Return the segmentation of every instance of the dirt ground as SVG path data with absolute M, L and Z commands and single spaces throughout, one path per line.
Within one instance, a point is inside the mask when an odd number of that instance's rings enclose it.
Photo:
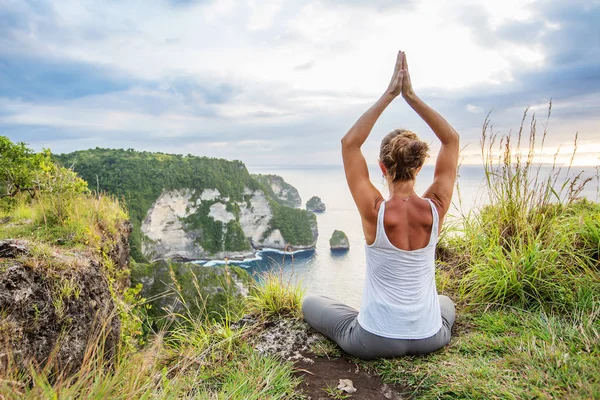
M 293 362 L 296 370 L 295 375 L 303 380 L 299 387 L 302 392 L 312 400 L 327 399 L 351 399 L 355 400 L 368 399 L 383 399 L 392 400 L 409 398 L 408 389 L 395 385 L 388 385 L 383 383 L 380 377 L 360 367 L 342 355 L 336 358 L 332 357 L 315 355 L 310 347 L 314 344 L 326 340 L 326 338 L 308 326 L 303 320 L 283 318 L 267 321 L 262 321 L 247 315 L 236 325 L 245 325 L 249 327 L 246 331 L 246 335 L 254 347 L 260 354 L 273 355 L 283 360 Z M 337 389 L 340 379 L 350 379 L 357 391 L 350 395 Z M 325 392 L 328 388 L 332 393 Z
M 356 400 L 367 399 L 409 399 L 407 388 L 384 384 L 377 375 L 371 374 L 343 357 L 329 359 L 325 357 L 317 357 L 309 353 L 303 353 L 304 357 L 309 359 L 313 362 L 299 361 L 295 364 L 297 369 L 296 375 L 304 379 L 299 388 L 313 400 L 346 398 L 342 396 L 332 397 L 324 390 L 329 387 L 340 395 L 345 395 L 347 393 L 336 389 L 340 379 L 350 379 L 357 391 L 347 398 Z

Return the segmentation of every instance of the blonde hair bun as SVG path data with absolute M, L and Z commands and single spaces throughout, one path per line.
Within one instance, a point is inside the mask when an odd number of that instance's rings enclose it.
M 393 181 L 401 181 L 414 180 L 419 169 L 424 163 L 428 155 L 429 148 L 428 144 L 420 140 L 415 133 L 404 129 L 397 129 L 386 135 L 382 141 L 380 151 L 380 159 L 383 163 Z

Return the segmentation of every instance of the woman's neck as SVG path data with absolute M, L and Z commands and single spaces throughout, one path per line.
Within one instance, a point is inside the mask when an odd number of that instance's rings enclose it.
M 414 187 L 415 183 L 414 179 L 409 181 L 405 181 L 391 182 L 388 185 L 389 189 L 390 197 L 397 196 L 403 199 L 412 196 L 415 192 Z

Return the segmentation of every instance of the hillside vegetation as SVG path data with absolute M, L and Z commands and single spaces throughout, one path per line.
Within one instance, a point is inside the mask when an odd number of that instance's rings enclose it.
M 274 191 L 264 186 L 250 175 L 242 162 L 211 158 L 170 154 L 96 148 L 88 150 L 53 156 L 64 166 L 70 167 L 89 184 L 90 188 L 122 198 L 127 206 L 133 226 L 131 238 L 131 249 L 133 258 L 139 261 L 145 260 L 142 250 L 142 237 L 141 226 L 150 208 L 163 191 L 186 189 L 193 190 L 192 201 L 196 200 L 204 189 L 217 189 L 221 199 L 226 199 L 227 211 L 233 213 L 236 218 L 227 223 L 226 230 L 227 236 L 223 237 L 224 227 L 222 222 L 209 217 L 210 206 L 218 200 L 201 202 L 198 210 L 186 218 L 184 228 L 201 232 L 197 239 L 198 243 L 211 254 L 221 251 L 241 251 L 251 249 L 250 244 L 243 234 L 239 221 L 239 206 L 235 203 L 245 203 L 249 201 L 248 191 L 262 191 L 268 195 Z M 270 207 L 274 214 L 269 226 L 269 232 L 278 228 L 286 242 L 292 245 L 306 246 L 311 245 L 314 240 L 311 229 L 317 223 L 313 215 L 279 204 L 275 198 L 269 197 Z

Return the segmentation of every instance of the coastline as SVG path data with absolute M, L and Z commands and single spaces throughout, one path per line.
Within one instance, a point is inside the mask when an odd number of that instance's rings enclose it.
M 219 259 L 209 259 L 189 260 L 188 262 L 208 267 L 224 265 L 231 263 L 245 268 L 250 266 L 243 265 L 253 262 L 263 260 L 263 254 L 268 253 L 273 253 L 281 255 L 289 255 L 293 256 L 297 254 L 315 252 L 315 246 L 300 248 L 296 247 L 292 247 L 294 250 L 289 251 L 267 247 L 256 250 L 253 258 L 233 258 L 227 257 Z

